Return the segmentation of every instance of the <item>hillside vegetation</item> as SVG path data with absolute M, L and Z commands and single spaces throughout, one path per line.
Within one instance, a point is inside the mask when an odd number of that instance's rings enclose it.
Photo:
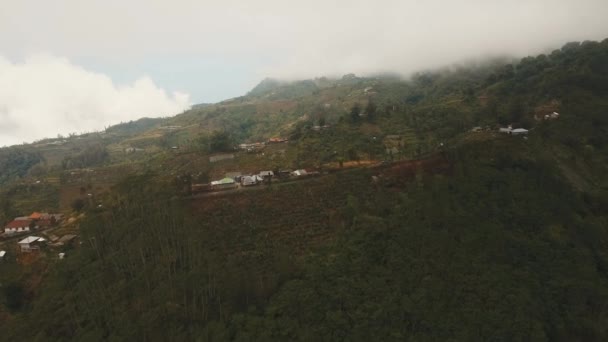
M 416 74 L 406 80 L 390 76 L 363 78 L 348 74 L 342 78 L 286 82 L 267 79 L 243 97 L 197 107 L 172 118 L 147 120 L 80 137 L 77 147 L 73 136 L 56 145 L 25 145 L 1 151 L 20 163 L 3 169 L 1 209 L 5 218 L 34 203 L 41 206 L 59 197 L 64 204 L 88 191 L 103 207 L 87 201 L 78 220 L 80 241 L 63 261 L 48 253 L 30 257 L 17 256 L 0 263 L 0 321 L 3 340 L 48 340 L 236 340 L 323 341 L 330 340 L 495 341 L 603 341 L 608 339 L 608 134 L 608 39 L 601 42 L 570 43 L 548 55 L 532 56 L 510 64 L 501 60 L 472 67 L 456 67 Z M 193 195 L 183 181 L 206 182 L 232 171 L 252 172 L 294 168 L 320 171 L 319 175 L 302 180 L 275 181 L 247 190 Z M 260 152 L 232 151 L 235 144 L 268 140 L 272 137 L 288 137 L 290 142 L 270 145 Z M 498 133 L 496 128 L 508 125 L 530 129 L 526 137 Z M 230 152 L 233 158 L 212 163 L 208 156 Z M 29 203 L 20 196 L 26 190 L 44 200 Z M 55 162 L 43 162 L 52 148 Z M 34 179 L 41 179 L 42 188 L 31 186 Z M 558 111 L 557 120 L 544 117 Z

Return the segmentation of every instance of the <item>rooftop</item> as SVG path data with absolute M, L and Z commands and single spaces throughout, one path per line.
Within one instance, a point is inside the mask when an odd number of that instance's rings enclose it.
M 31 222 L 31 220 L 13 220 L 5 225 L 5 228 L 17 228 L 29 226 Z
M 28 244 L 37 241 L 45 241 L 45 239 L 40 237 L 34 236 L 30 236 L 18 242 L 20 244 Z
M 40 219 L 43 215 L 49 215 L 45 213 L 35 212 L 33 212 L 30 216 L 30 218 L 36 220 L 36 219 Z

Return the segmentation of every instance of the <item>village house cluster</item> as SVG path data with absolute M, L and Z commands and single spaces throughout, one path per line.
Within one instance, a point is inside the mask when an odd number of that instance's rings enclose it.
M 499 133 L 503 133 L 513 135 L 527 135 L 529 131 L 528 130 L 523 128 L 519 128 L 513 129 L 511 125 L 510 125 L 506 127 L 500 127 L 499 129 Z
M 506 127 L 499 127 L 498 130 L 499 133 L 513 135 L 528 136 L 529 130 L 522 128 L 515 128 L 515 130 L 511 124 Z M 554 111 L 548 114 L 541 115 L 535 115 L 535 119 L 539 121 L 542 120 L 548 121 L 560 119 L 560 114 Z M 488 126 L 484 128 L 478 126 L 474 127 L 469 131 L 473 132 L 490 131 L 493 130 Z
M 4 236 L 9 237 L 21 234 L 29 233 L 33 231 L 47 229 L 58 225 L 63 219 L 63 214 L 47 213 L 33 212 L 31 215 L 18 217 L 4 225 Z M 60 237 L 53 235 L 46 234 L 45 237 L 41 236 L 28 236 L 17 242 L 19 249 L 22 253 L 36 252 L 47 246 L 54 247 L 60 247 L 70 245 L 78 236 L 71 234 L 67 234 Z M 0 251 L 0 260 L 4 259 L 7 251 Z
M 243 174 L 240 172 L 228 172 L 223 179 L 213 181 L 208 184 L 192 184 L 191 188 L 193 193 L 200 192 L 217 191 L 233 189 L 241 187 L 247 187 L 271 183 L 273 178 L 277 177 L 280 179 L 299 178 L 309 176 L 314 176 L 320 173 L 317 171 L 308 171 L 304 169 L 288 170 L 278 170 L 277 172 L 269 170 L 265 170 L 254 174 Z
M 63 218 L 63 214 L 52 214 L 35 212 L 28 216 L 17 217 L 13 220 L 7 223 L 4 228 L 4 233 L 8 235 L 32 231 L 33 230 L 43 229 L 51 227 L 59 223 Z
M 242 175 L 240 172 L 235 172 L 227 173 L 224 179 L 210 182 L 211 190 L 219 190 L 235 188 L 239 186 L 250 186 L 262 184 L 264 182 L 270 182 L 275 175 L 273 171 L 260 171 L 259 173 L 255 174 Z

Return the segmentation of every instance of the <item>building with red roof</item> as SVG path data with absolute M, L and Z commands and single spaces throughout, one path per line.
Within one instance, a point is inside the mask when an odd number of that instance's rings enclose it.
M 5 233 L 9 234 L 30 231 L 30 226 L 32 222 L 31 220 L 13 220 L 5 225 L 4 230 Z

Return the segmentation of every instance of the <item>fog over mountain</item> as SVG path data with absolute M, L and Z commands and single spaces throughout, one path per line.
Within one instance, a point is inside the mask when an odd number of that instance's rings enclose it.
M 415 71 L 473 59 L 504 55 L 519 57 L 549 51 L 568 41 L 601 40 L 608 37 L 608 2 L 599 0 L 464 1 L 335 1 L 330 3 L 323 1 L 290 2 L 280 1 L 142 1 L 54 1 L 10 0 L 4 3 L 0 20 L 0 145 L 19 143 L 56 135 L 102 128 L 106 125 L 145 116 L 175 115 L 195 102 L 211 102 L 243 94 L 265 76 L 290 79 L 338 75 L 352 72 L 363 75 L 381 72 L 395 72 L 405 75 Z

